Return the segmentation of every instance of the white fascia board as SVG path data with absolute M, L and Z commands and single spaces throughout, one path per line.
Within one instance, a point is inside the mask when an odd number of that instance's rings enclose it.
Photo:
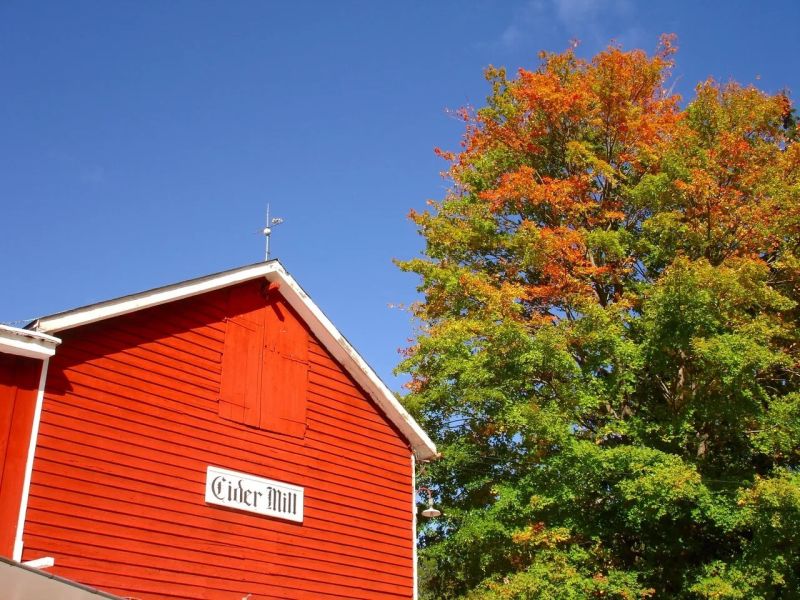
M 42 569 L 52 567 L 55 565 L 55 561 L 54 557 L 47 556 L 32 560 L 20 563 L 24 566 L 31 568 L 38 569 Z
M 325 347 L 345 368 L 356 381 L 368 394 L 410 443 L 416 457 L 419 461 L 429 461 L 437 456 L 436 446 L 377 375 L 324 314 L 313 302 L 297 283 L 280 265 L 265 277 L 271 282 L 280 283 L 280 292 L 298 313 Z
M 39 332 L 52 333 L 84 325 L 219 289 L 261 277 L 280 284 L 280 292 L 306 323 L 324 346 L 344 367 L 410 443 L 418 461 L 426 461 L 435 458 L 437 454 L 435 445 L 371 368 L 334 326 L 277 260 L 272 260 L 136 294 L 41 318 L 28 326 Z
M 21 561 L 24 542 L 24 527 L 26 519 L 32 473 L 33 463 L 38 442 L 38 433 L 40 424 L 49 363 L 49 358 L 45 358 L 41 370 L 31 431 L 27 456 L 18 520 L 13 551 L 13 560 Z
M 48 332 L 56 332 L 126 314 L 223 288 L 263 276 L 281 266 L 276 261 L 257 264 L 172 285 L 112 300 L 41 318 L 30 325 L 37 331 Z
M 60 343 L 61 340 L 50 335 L 4 325 L 0 325 L 0 352 L 32 358 L 39 359 L 45 359 L 54 355 L 56 346 Z

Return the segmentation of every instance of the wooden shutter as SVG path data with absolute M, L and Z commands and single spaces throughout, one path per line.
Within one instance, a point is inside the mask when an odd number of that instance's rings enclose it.
M 261 427 L 297 437 L 304 437 L 306 426 L 306 414 L 308 383 L 308 334 L 302 323 L 284 302 L 273 302 L 266 312 L 264 327 L 264 365 L 262 377 L 262 387 L 265 400 L 262 411 L 261 420 Z
M 223 357 L 219 409 L 219 414 L 224 418 L 253 426 L 259 426 L 261 407 L 261 375 L 263 355 L 263 326 L 250 320 L 241 318 L 229 318 L 227 322 Z
M 309 335 L 303 323 L 275 290 L 270 291 L 266 300 L 262 289 L 251 284 L 230 290 L 229 311 L 224 346 L 219 407 L 219 414 L 224 418 L 262 429 L 301 438 L 305 436 L 308 383 L 308 355 Z

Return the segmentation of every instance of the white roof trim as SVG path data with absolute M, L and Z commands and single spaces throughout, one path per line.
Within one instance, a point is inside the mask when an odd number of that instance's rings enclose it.
M 136 294 L 41 318 L 29 325 L 38 331 L 53 333 L 197 295 L 261 277 L 280 284 L 280 292 L 310 328 L 324 346 L 362 387 L 409 442 L 418 460 L 425 461 L 434 458 L 437 454 L 435 445 L 371 368 L 295 281 L 278 261 L 272 260 Z
M 41 333 L 0 324 L 0 352 L 10 354 L 39 359 L 44 359 L 54 355 L 56 346 L 62 341 L 55 337 Z
M 39 318 L 28 326 L 38 331 L 49 332 L 56 332 L 99 321 L 223 288 L 263 276 L 279 267 L 283 270 L 278 261 L 270 261 L 240 268 L 142 292 L 52 315 Z

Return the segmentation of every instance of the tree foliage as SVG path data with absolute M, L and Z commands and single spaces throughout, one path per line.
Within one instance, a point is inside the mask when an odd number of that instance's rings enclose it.
M 491 95 L 483 109 L 460 111 L 466 128 L 459 152 L 436 151 L 448 161 L 452 186 L 444 199 L 411 216 L 426 242 L 425 256 L 400 263 L 401 268 L 420 275 L 423 300 L 414 307 L 421 331 L 398 370 L 411 375 L 406 404 L 435 438 L 444 456 L 426 467 L 421 482 L 432 489 L 444 515 L 420 526 L 423 597 L 440 599 L 617 598 L 789 598 L 800 588 L 800 390 L 798 322 L 800 293 L 800 148 L 792 105 L 786 94 L 770 95 L 752 87 L 704 81 L 686 105 L 668 87 L 675 48 L 668 35 L 653 55 L 612 46 L 587 61 L 574 52 L 542 53 L 540 67 L 509 77 L 504 69 L 488 68 Z

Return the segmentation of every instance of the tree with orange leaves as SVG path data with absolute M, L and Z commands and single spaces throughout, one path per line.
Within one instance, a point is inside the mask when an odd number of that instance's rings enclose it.
M 667 86 L 675 50 L 672 37 L 665 36 L 654 55 L 612 46 L 588 61 L 579 58 L 574 47 L 560 54 L 542 54 L 540 68 L 509 78 L 504 69 L 488 68 L 491 94 L 485 108 L 460 112 L 467 126 L 460 152 L 436 151 L 449 162 L 452 187 L 445 198 L 411 217 L 428 243 L 423 257 L 399 263 L 402 269 L 420 275 L 423 300 L 413 308 L 421 329 L 399 370 L 411 375 L 406 405 L 436 437 L 444 456 L 424 469 L 423 483 L 434 491 L 444 515 L 420 527 L 423 598 L 789 598 L 800 588 L 800 392 L 798 308 L 800 297 L 800 150 L 793 108 L 787 94 L 769 95 L 755 88 L 705 81 L 685 107 Z

